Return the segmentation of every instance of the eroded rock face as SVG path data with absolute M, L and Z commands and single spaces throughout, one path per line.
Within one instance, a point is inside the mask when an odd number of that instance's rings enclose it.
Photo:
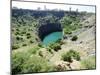
M 74 70 L 79 70 L 81 66 L 80 62 L 73 59 L 73 61 L 70 65 L 71 69 Z
M 40 26 L 38 30 L 38 34 L 40 39 L 43 40 L 45 36 L 46 36 L 51 33 L 54 32 L 62 31 L 62 27 L 60 23 L 56 24 L 58 23 L 48 23 L 50 24 L 42 25 Z
M 71 63 L 63 61 L 58 61 L 54 63 L 56 67 L 59 71 L 70 70 L 79 70 L 81 66 L 80 62 L 73 59 L 73 62 Z
M 68 67 L 69 62 L 59 61 L 55 62 L 54 65 L 55 65 L 57 70 L 62 71 L 66 70 L 70 70 L 69 65 Z

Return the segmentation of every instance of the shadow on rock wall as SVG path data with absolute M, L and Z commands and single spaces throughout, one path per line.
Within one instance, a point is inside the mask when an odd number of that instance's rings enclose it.
M 38 32 L 39 37 L 41 40 L 41 42 L 44 38 L 46 36 L 53 32 L 55 32 L 62 31 L 62 27 L 60 23 L 48 23 L 50 24 L 43 25 L 39 27 Z

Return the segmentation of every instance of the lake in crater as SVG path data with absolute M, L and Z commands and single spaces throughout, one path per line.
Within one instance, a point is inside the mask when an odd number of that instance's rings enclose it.
M 53 32 L 46 36 L 45 37 L 42 42 L 43 44 L 47 46 L 48 45 L 51 43 L 53 43 L 57 41 L 58 39 L 62 39 L 63 35 L 63 32 L 59 31 L 61 32 Z

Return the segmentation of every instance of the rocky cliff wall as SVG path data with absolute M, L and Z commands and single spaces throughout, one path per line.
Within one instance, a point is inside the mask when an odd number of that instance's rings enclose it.
M 52 23 L 48 23 L 50 24 L 43 25 L 39 27 L 38 31 L 38 35 L 41 40 L 43 40 L 45 36 L 46 36 L 51 33 L 54 32 L 62 31 L 62 27 L 61 24 Z

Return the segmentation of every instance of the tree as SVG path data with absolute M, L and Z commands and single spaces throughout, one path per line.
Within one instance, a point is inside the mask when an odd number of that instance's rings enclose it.
M 75 41 L 79 38 L 76 36 L 77 35 L 73 36 L 71 40 L 74 41 Z

